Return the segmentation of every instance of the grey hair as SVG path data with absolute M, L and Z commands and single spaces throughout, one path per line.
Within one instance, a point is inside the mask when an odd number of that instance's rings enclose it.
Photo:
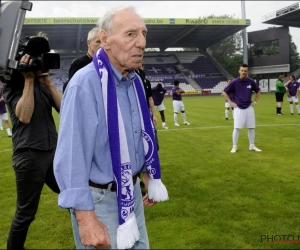
M 34 36 L 30 36 L 30 38 L 38 37 L 42 37 L 46 39 L 47 41 L 48 39 L 48 37 L 46 33 L 42 31 L 38 31 L 40 32 L 36 32 L 38 33 Z
M 117 7 L 110 10 L 100 19 L 98 20 L 97 25 L 101 30 L 105 30 L 106 31 L 110 34 L 114 33 L 113 32 L 113 20 L 116 14 L 120 12 L 120 11 L 127 10 L 131 10 L 135 12 L 136 14 L 136 11 L 134 7 L 133 6 L 129 6 L 125 7 L 126 6 L 119 6 L 121 7 Z
M 91 29 L 88 34 L 87 40 L 91 40 L 90 41 L 94 40 L 98 32 L 99 32 L 102 30 L 98 27 L 94 27 L 96 28 Z
M 47 41 L 48 39 L 48 37 L 46 33 L 42 31 L 38 31 L 40 32 L 37 32 L 36 37 L 42 37 L 46 39 Z

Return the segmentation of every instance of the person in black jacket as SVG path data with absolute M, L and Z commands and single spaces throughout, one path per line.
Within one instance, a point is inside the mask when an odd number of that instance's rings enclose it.
M 64 92 L 70 80 L 77 71 L 82 68 L 89 64 L 92 60 L 94 53 L 100 48 L 101 44 L 99 36 L 100 32 L 100 29 L 96 27 L 89 31 L 87 39 L 88 50 L 87 54 L 81 57 L 76 59 L 73 61 L 69 70 L 69 77 L 68 81 L 64 83 L 63 88 L 63 92 Z
M 54 120 L 52 114 L 52 108 L 59 112 L 61 103 L 62 95 L 55 87 L 47 73 L 40 75 L 42 71 L 33 69 L 29 72 L 21 72 L 17 70 L 13 70 L 10 81 L 6 82 L 3 89 L 3 96 L 9 112 L 12 123 L 12 140 L 13 146 L 12 163 L 15 173 L 17 197 L 16 211 L 11 225 L 7 243 L 7 249 L 24 249 L 24 245 L 29 227 L 35 217 L 37 211 L 42 189 L 45 183 L 55 193 L 60 193 L 53 171 L 53 161 L 58 137 Z M 38 45 L 43 44 L 48 45 L 46 51 L 39 51 L 42 53 L 50 51 L 49 43 L 46 38 L 37 36 L 38 37 L 31 37 L 28 42 L 29 51 L 21 57 L 20 64 L 25 65 L 30 68 L 33 63 L 32 57 L 34 49 L 41 49 L 42 46 L 30 46 L 30 44 Z
M 150 81 L 146 78 L 143 65 L 141 65 L 141 66 L 136 72 L 140 77 L 143 83 L 144 88 L 146 97 L 147 104 L 152 116 L 154 127 L 157 150 L 159 150 L 159 146 L 158 141 L 157 132 L 156 128 L 157 120 L 155 112 L 154 102 L 152 96 L 152 90 Z M 144 185 L 143 181 L 140 181 L 140 185 L 142 189 L 142 191 L 143 197 L 146 193 L 144 189 L 145 185 Z

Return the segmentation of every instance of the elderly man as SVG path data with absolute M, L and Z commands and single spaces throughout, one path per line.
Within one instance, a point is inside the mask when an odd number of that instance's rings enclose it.
M 89 246 L 97 248 L 127 249 L 131 248 L 142 249 L 150 248 L 145 223 L 143 205 L 152 206 L 159 201 L 168 200 L 168 193 L 160 178 L 160 165 L 154 138 L 153 125 L 147 105 L 142 82 L 135 72 L 141 64 L 146 43 L 147 30 L 143 20 L 132 7 L 120 7 L 111 10 L 102 17 L 99 25 L 101 29 L 100 33 L 101 47 L 95 54 L 92 62 L 73 76 L 64 95 L 62 103 L 58 145 L 54 161 L 56 178 L 61 191 L 58 203 L 61 208 L 71 208 L 72 224 L 76 246 L 79 250 Z M 141 171 L 143 173 L 147 194 L 142 198 L 138 176 Z
M 95 52 L 100 48 L 101 44 L 99 37 L 100 31 L 101 30 L 97 27 L 89 31 L 88 35 L 87 40 L 88 51 L 87 54 L 81 57 L 76 59 L 73 61 L 69 70 L 69 79 L 68 81 L 64 83 L 63 90 L 64 92 L 70 80 L 77 71 L 92 62 L 92 58 Z

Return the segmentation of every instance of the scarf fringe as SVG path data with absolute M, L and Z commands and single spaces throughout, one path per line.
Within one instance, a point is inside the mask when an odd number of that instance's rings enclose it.
M 140 235 L 137 224 L 136 218 L 134 214 L 131 215 L 130 218 L 126 219 L 126 222 L 119 226 L 117 232 L 117 248 L 120 249 L 128 249 L 132 247 L 135 243 L 138 239 L 139 240 Z
M 165 186 L 161 181 L 161 179 L 150 179 L 148 185 L 148 197 L 149 199 L 153 199 L 153 201 L 160 202 L 160 201 L 164 201 L 169 199 L 167 190 Z

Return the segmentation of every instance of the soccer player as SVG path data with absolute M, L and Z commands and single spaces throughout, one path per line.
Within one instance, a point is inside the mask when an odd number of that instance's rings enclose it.
M 169 128 L 166 125 L 164 111 L 166 109 L 163 103 L 163 100 L 165 96 L 166 90 L 166 89 L 162 87 L 162 83 L 161 85 L 160 83 L 156 85 L 158 86 L 152 88 L 152 97 L 154 102 L 155 108 L 156 109 L 158 109 L 161 117 L 162 123 L 162 128 L 167 129 Z
M 186 116 L 184 108 L 184 105 L 182 101 L 182 94 L 186 92 L 180 88 L 179 85 L 179 81 L 177 80 L 174 81 L 174 86 L 172 89 L 173 106 L 174 112 L 174 118 L 175 126 L 180 126 L 177 121 L 177 118 L 179 110 L 181 111 L 181 114 L 184 121 L 184 125 L 190 125 L 190 123 L 186 121 Z
M 299 84 L 296 80 L 295 82 L 295 76 L 291 75 L 290 78 L 290 80 L 286 83 L 283 85 L 288 88 L 287 89 L 288 100 L 290 104 L 290 111 L 292 116 L 294 114 L 293 107 L 293 103 L 295 103 L 295 105 L 299 115 L 300 115 L 300 108 L 298 102 Z
M 232 137 L 233 137 L 233 147 L 230 153 L 236 153 L 237 149 L 237 145 L 239 136 L 239 130 L 244 127 L 248 127 L 248 136 L 250 144 L 249 149 L 258 152 L 262 151 L 255 146 L 254 142 L 255 132 L 254 134 L 255 123 L 254 106 L 256 105 L 260 95 L 260 90 L 258 86 L 254 80 L 247 77 L 248 73 L 248 64 L 241 64 L 239 71 L 240 77 L 233 79 L 229 85 L 224 89 L 223 94 L 226 99 L 235 109 L 234 114 L 234 129 Z M 256 101 L 252 102 L 252 91 L 256 92 L 255 100 Z M 233 99 L 232 101 L 229 94 L 233 94 Z
M 228 120 L 229 110 L 231 106 L 232 112 L 232 116 L 234 120 L 234 107 L 232 107 L 230 103 L 226 100 L 225 101 L 225 119 Z M 227 82 L 229 85 L 232 79 L 228 79 Z M 232 95 L 230 97 L 231 100 L 233 100 Z
M 277 116 L 278 115 L 283 115 L 281 111 L 283 102 L 284 94 L 286 93 L 286 89 L 283 82 L 284 82 L 284 75 L 280 75 L 277 81 L 276 82 L 276 90 L 275 95 L 277 104 L 276 109 Z

